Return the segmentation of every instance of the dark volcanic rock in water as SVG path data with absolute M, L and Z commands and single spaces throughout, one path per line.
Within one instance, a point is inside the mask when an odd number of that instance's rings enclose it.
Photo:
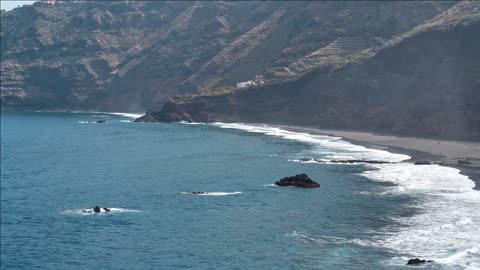
M 316 188 L 320 187 L 320 184 L 319 184 L 308 177 L 308 175 L 304 174 L 298 174 L 296 175 L 283 178 L 276 182 L 275 185 L 280 186 L 293 186 L 307 188 Z
M 440 165 L 444 163 L 441 161 L 431 161 L 425 160 L 422 160 L 414 162 L 414 165 L 429 165 L 438 164 Z
M 429 165 L 434 164 L 430 161 L 418 161 L 413 163 L 415 164 L 413 165 Z
M 96 123 L 104 123 L 107 121 L 103 120 L 97 120 Z
M 467 165 L 472 164 L 468 159 L 462 160 L 461 159 L 457 161 L 458 165 Z
M 407 263 L 407 265 L 418 265 L 426 263 L 430 263 L 434 261 L 430 260 L 427 260 L 416 258 L 414 259 L 410 259 Z
M 95 206 L 94 208 L 86 210 L 82 210 L 83 213 L 101 213 L 103 208 L 104 212 L 110 212 L 111 210 L 111 209 L 104 207 L 102 208 L 98 206 Z
M 150 109 L 146 111 L 146 114 L 138 118 L 134 119 L 134 122 L 157 122 L 157 121 L 152 110 L 151 111 Z

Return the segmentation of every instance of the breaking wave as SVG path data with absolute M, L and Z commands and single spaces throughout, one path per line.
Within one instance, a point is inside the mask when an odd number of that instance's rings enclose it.
M 316 244 L 320 245 L 329 244 L 352 244 L 362 246 L 369 246 L 368 240 L 355 238 L 354 239 L 350 239 L 342 237 L 328 236 L 323 236 L 315 237 L 309 236 L 303 233 L 300 233 L 295 230 L 290 233 L 285 234 L 284 236 L 288 238 L 291 238 L 297 241 L 299 241 L 305 244 Z
M 181 121 L 177 123 L 179 123 L 179 124 L 194 125 L 205 125 L 206 123 L 195 122 Z
M 136 113 L 132 113 L 114 112 L 108 112 L 90 111 L 69 111 L 69 113 L 82 114 L 95 114 L 91 116 L 94 117 L 106 117 L 103 115 L 110 115 L 123 116 L 123 117 L 135 119 L 140 117 L 144 115 L 145 114 Z
M 123 117 L 135 119 L 140 117 L 144 115 L 145 114 L 131 113 L 114 112 L 102 112 L 100 113 L 114 115 L 119 116 L 123 116 Z
M 409 159 L 411 157 L 407 155 L 391 153 L 383 150 L 371 149 L 344 141 L 341 137 L 337 137 L 325 135 L 314 135 L 306 133 L 289 131 L 274 127 L 263 125 L 251 125 L 235 123 L 224 123 L 216 122 L 211 125 L 227 129 L 234 129 L 243 130 L 250 133 L 258 133 L 296 141 L 311 145 L 317 148 L 319 152 L 331 154 L 326 157 L 332 159 L 354 159 L 381 160 L 391 162 L 397 162 Z
M 136 213 L 140 212 L 142 211 L 138 210 L 123 208 L 116 208 L 112 207 L 114 208 L 110 208 L 109 207 L 110 211 L 106 211 L 102 208 L 100 213 L 94 213 L 92 209 L 93 208 L 79 209 L 75 209 L 65 210 L 61 213 L 68 215 L 99 215 L 106 214 L 125 213 Z
M 356 159 L 379 160 L 393 162 L 389 164 L 364 164 L 367 170 L 359 174 L 373 181 L 394 183 L 394 187 L 385 187 L 383 192 L 359 192 L 358 196 L 412 196 L 421 212 L 411 217 L 390 217 L 401 224 L 393 228 L 389 227 L 379 232 L 380 236 L 369 239 L 358 240 L 314 238 L 299 233 L 295 231 L 287 236 L 296 238 L 309 243 L 321 243 L 325 241 L 353 241 L 358 244 L 374 246 L 394 252 L 402 256 L 402 260 L 392 259 L 393 264 L 405 264 L 405 258 L 419 257 L 434 260 L 438 263 L 468 269 L 480 269 L 480 212 L 480 191 L 474 189 L 475 183 L 456 169 L 437 165 L 429 165 L 419 166 L 409 163 L 403 162 L 411 157 L 405 155 L 392 153 L 382 150 L 370 149 L 347 142 L 338 137 L 287 131 L 279 128 L 262 125 L 256 125 L 213 123 L 212 125 L 222 128 L 243 130 L 252 133 L 259 133 L 304 143 L 314 146 L 325 160 L 338 159 Z M 290 159 L 294 162 L 316 163 L 313 159 L 309 160 Z
M 193 192 L 180 192 L 183 194 L 199 196 L 220 196 L 235 195 L 243 193 L 239 191 L 234 191 L 236 192 L 201 192 L 197 193 Z
M 382 238 L 374 239 L 372 244 L 401 254 L 432 259 L 438 263 L 447 264 L 453 266 L 459 266 L 465 269 L 480 269 L 480 214 L 478 210 L 480 205 L 480 192 L 473 189 L 475 185 L 467 176 L 461 175 L 459 170 L 452 168 L 435 165 L 418 166 L 408 163 L 382 164 L 371 165 L 372 170 L 361 173 L 373 181 L 390 182 L 396 185 L 382 194 L 388 196 L 405 195 L 414 197 L 419 204 L 415 206 L 420 209 L 420 213 L 412 217 L 395 217 L 396 221 L 402 225 L 398 231 L 385 231 Z

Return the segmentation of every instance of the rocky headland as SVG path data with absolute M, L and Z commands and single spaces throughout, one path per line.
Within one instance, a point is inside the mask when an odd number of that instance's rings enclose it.
M 312 70 L 330 70 L 338 68 L 367 49 L 376 50 L 400 35 L 422 24 L 454 6 L 457 2 L 327 2 L 295 2 L 284 1 L 262 2 L 239 1 L 233 2 L 153 1 L 52 1 L 56 3 L 40 2 L 1 13 L 1 109 L 56 110 L 87 110 L 136 112 L 148 109 L 158 111 L 171 96 L 205 94 L 225 96 L 218 98 L 218 102 L 226 102 L 225 107 L 239 102 L 231 92 L 239 81 L 255 80 L 258 84 L 254 88 L 271 85 L 270 89 L 293 87 L 283 98 L 288 99 L 289 95 L 310 90 L 297 82 Z M 226 110 L 223 118 L 218 104 L 208 108 L 217 99 L 208 97 L 203 108 L 198 97 L 188 112 L 195 119 L 235 119 L 234 114 L 239 109 Z M 164 113 L 164 119 L 189 119 L 189 115 Z M 273 103 L 279 103 L 277 96 L 265 97 L 266 93 L 258 95 L 258 99 Z M 190 102 L 185 96 L 174 101 L 174 108 Z M 252 92 L 256 96 L 259 91 L 249 88 Z M 289 81 L 297 81 L 292 84 L 284 84 Z M 297 120 L 304 116 L 296 115 Z
M 227 92 L 180 96 L 169 99 L 160 110 L 149 114 L 148 121 L 239 122 L 281 124 L 338 129 L 360 130 L 382 132 L 412 136 L 474 140 L 480 140 L 480 81 L 478 76 L 480 59 L 480 39 L 475 37 L 480 29 L 480 2 L 464 2 L 459 3 L 431 20 L 408 31 L 392 39 L 383 46 L 375 50 L 367 50 L 334 64 L 319 65 L 297 79 L 258 86 L 250 89 L 238 89 Z M 144 121 L 146 117 L 136 120 Z

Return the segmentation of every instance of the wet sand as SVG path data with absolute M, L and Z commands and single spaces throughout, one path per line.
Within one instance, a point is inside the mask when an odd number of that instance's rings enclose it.
M 355 144 L 364 146 L 369 148 L 385 150 L 390 152 L 404 154 L 411 156 L 410 162 L 422 161 L 441 162 L 442 165 L 456 168 L 460 170 L 462 174 L 466 175 L 476 183 L 475 189 L 480 189 L 480 142 L 462 141 L 441 140 L 421 138 L 396 136 L 366 132 L 311 128 L 307 127 L 287 126 L 278 126 L 281 128 L 293 131 L 304 132 L 312 134 L 320 134 L 341 137 L 345 140 Z M 463 162 L 471 163 L 469 164 L 458 164 Z

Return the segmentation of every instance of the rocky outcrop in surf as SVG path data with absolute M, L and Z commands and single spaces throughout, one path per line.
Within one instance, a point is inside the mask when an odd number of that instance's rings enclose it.
M 432 165 L 436 164 L 440 165 L 444 163 L 441 161 L 436 161 L 422 160 L 418 160 L 420 161 L 416 161 L 415 160 L 414 165 Z
M 431 263 L 435 261 L 431 260 L 427 260 L 416 258 L 414 259 L 410 259 L 407 263 L 407 265 L 419 265 L 427 263 Z
M 275 185 L 280 186 L 292 186 L 306 188 L 317 188 L 321 185 L 311 179 L 308 175 L 304 174 L 298 174 L 296 175 L 283 178 L 276 182 L 275 181 Z
M 153 111 L 149 110 L 147 110 L 145 115 L 142 116 L 135 119 L 134 118 L 134 122 L 158 122 L 153 114 L 154 114 Z
M 459 159 L 458 161 L 457 159 L 457 164 L 460 165 L 469 165 L 473 163 L 468 159 Z
M 91 209 L 83 209 L 82 212 L 85 213 L 101 213 L 110 212 L 111 210 L 111 209 L 104 207 L 102 208 L 98 206 L 96 206 Z

